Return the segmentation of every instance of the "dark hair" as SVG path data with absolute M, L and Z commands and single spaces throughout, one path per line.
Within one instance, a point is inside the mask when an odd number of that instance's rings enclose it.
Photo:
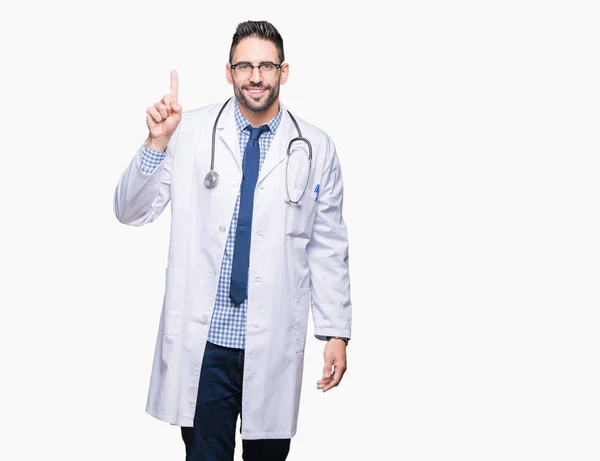
M 233 56 L 235 49 L 241 40 L 248 37 L 254 37 L 271 41 L 277 48 L 279 60 L 280 60 L 279 64 L 283 63 L 285 58 L 284 56 L 283 39 L 275 27 L 270 23 L 266 21 L 247 21 L 239 24 L 233 36 L 232 42 L 229 55 L 229 62 L 232 63 Z

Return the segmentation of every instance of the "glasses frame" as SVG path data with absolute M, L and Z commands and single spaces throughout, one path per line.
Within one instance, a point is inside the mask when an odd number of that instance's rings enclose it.
M 281 69 L 281 67 L 286 63 L 276 64 L 272 62 L 262 62 L 258 65 L 253 65 L 249 62 L 242 61 L 235 64 L 230 63 L 230 67 L 233 72 L 235 72 L 235 70 L 238 66 L 242 65 L 246 65 L 250 67 L 251 67 L 252 71 L 248 74 L 251 75 L 254 73 L 254 67 L 258 68 L 260 76 L 264 76 L 264 75 L 261 70 L 261 66 L 268 65 L 272 65 L 276 67 L 276 71 Z

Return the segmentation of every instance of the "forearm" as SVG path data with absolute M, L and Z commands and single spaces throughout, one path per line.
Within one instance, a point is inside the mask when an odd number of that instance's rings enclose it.
M 315 336 L 319 339 L 325 340 L 327 336 L 351 337 L 351 311 L 349 265 L 349 247 L 346 226 L 342 216 L 343 188 L 340 165 L 332 145 L 331 151 L 322 180 L 322 193 L 318 199 L 316 215 L 311 240 L 307 246 L 307 253 L 311 274 L 312 302 Z
M 168 146 L 162 153 L 154 150 L 149 150 L 144 142 L 128 166 L 122 174 L 116 188 L 114 198 L 114 211 L 117 218 L 122 223 L 135 226 L 140 226 L 153 221 L 162 213 L 170 198 L 170 173 L 173 157 L 169 152 Z

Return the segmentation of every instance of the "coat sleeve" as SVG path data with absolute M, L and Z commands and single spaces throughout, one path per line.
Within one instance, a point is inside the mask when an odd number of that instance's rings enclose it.
M 145 142 L 138 150 L 134 157 L 120 177 L 115 191 L 113 207 L 115 215 L 120 222 L 128 225 L 139 226 L 152 222 L 160 216 L 170 200 L 170 192 L 171 172 L 176 145 L 183 119 L 167 145 L 165 157 L 151 173 L 145 173 L 142 169 L 142 154 L 145 146 Z
M 307 247 L 308 258 L 311 274 L 311 288 L 313 321 L 315 329 L 315 337 L 324 341 L 326 336 L 351 337 L 351 308 L 347 229 L 342 215 L 343 195 L 343 184 L 340 164 L 332 140 L 328 137 L 327 155 L 317 202 L 317 210 L 311 239 Z

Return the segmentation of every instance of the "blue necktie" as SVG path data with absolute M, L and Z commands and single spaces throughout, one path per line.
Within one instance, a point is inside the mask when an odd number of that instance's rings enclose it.
M 243 176 L 240 191 L 240 202 L 237 227 L 235 236 L 230 289 L 230 297 L 234 303 L 239 305 L 247 298 L 249 262 L 254 194 L 259 172 L 259 163 L 260 157 L 259 138 L 262 133 L 269 129 L 268 125 L 263 125 L 257 128 L 251 127 L 251 134 L 244 152 L 243 165 Z

